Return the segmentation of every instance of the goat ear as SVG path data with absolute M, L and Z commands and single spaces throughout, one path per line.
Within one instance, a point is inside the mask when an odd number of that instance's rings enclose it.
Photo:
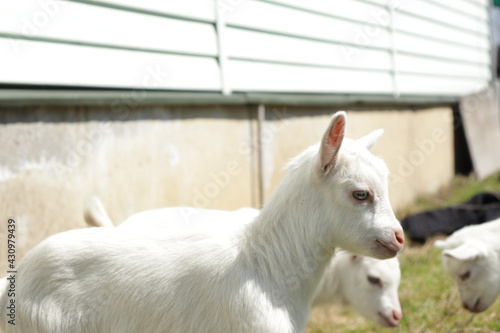
M 356 140 L 356 141 L 363 145 L 368 149 L 370 149 L 375 145 L 379 138 L 383 135 L 384 131 L 383 129 L 378 129 Z
M 481 249 L 474 245 L 465 243 L 455 248 L 443 251 L 443 254 L 451 258 L 463 261 L 472 261 L 476 260 L 484 255 L 484 253 Z
M 325 133 L 321 142 L 320 150 L 321 166 L 323 174 L 327 174 L 335 165 L 339 149 L 340 149 L 344 137 L 346 118 L 346 114 L 344 111 L 340 111 L 335 113 Z

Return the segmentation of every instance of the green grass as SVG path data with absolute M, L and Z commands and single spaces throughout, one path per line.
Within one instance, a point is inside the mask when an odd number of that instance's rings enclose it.
M 500 300 L 483 313 L 474 315 L 462 309 L 457 291 L 451 279 L 442 269 L 440 251 L 433 246 L 434 238 L 423 245 L 413 244 L 407 244 L 400 258 L 402 278 L 399 294 L 403 310 L 403 319 L 399 328 L 394 329 L 382 328 L 362 318 L 352 310 L 341 308 L 337 306 L 326 306 L 313 309 L 308 326 L 307 333 L 314 333 L 349 332 L 354 333 L 377 332 L 448 333 L 487 333 L 500 332 Z M 425 210 L 444 207 L 465 201 L 476 193 L 488 191 L 500 191 L 500 173 L 478 182 L 472 177 L 457 176 L 450 185 L 440 190 L 437 194 L 418 198 L 414 205 L 406 208 L 397 214 L 400 219 L 408 215 Z

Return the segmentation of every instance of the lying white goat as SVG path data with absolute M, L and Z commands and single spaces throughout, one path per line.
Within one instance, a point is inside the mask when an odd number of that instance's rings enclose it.
M 457 231 L 443 241 L 440 240 L 435 242 L 435 246 L 443 250 L 442 262 L 445 269 L 454 280 L 458 288 L 462 304 L 465 309 L 476 313 L 484 311 L 493 304 L 500 292 L 500 218 L 493 221 L 477 225 L 469 226 L 463 228 Z
M 18 266 L 16 302 L 17 325 L 7 327 L 6 312 L 9 299 L 4 289 L 0 298 L 0 327 L 9 333 L 24 332 L 66 333 L 71 332 L 241 332 L 304 332 L 315 289 L 337 245 L 353 252 L 384 259 L 396 256 L 403 246 L 403 231 L 389 204 L 387 189 L 388 169 L 383 161 L 369 153 L 366 147 L 371 145 L 380 132 L 356 141 L 344 139 L 346 115 L 342 111 L 334 115 L 320 144 L 308 149 L 289 163 L 289 171 L 255 220 L 250 224 L 222 223 L 221 227 L 164 233 L 143 230 L 139 233 L 135 228 L 89 228 L 69 231 L 52 236 L 39 244 L 27 254 Z
M 402 317 L 401 307 L 398 296 L 398 290 L 401 273 L 397 257 L 383 260 L 352 254 L 346 251 L 337 250 L 321 279 L 312 304 L 333 303 L 352 306 L 364 317 L 386 327 L 393 327 L 398 326 Z M 134 214 L 122 222 L 118 227 L 147 228 L 158 228 L 160 232 L 171 229 L 197 227 L 205 223 L 219 223 L 223 221 L 238 221 L 238 223 L 250 223 L 259 215 L 259 210 L 252 208 L 243 208 L 233 211 L 228 211 L 187 207 L 169 207 L 167 208 L 149 210 Z M 87 223 L 92 226 L 113 226 L 113 223 L 101 202 L 97 197 L 91 197 L 86 206 L 84 215 Z
M 317 305 L 331 302 L 344 305 L 350 305 L 366 318 L 386 327 L 393 327 L 398 326 L 402 317 L 402 311 L 398 296 L 398 289 L 400 281 L 400 272 L 399 261 L 395 258 L 380 260 L 370 257 L 355 255 L 346 251 L 337 251 L 330 264 L 326 269 L 317 289 L 312 305 Z

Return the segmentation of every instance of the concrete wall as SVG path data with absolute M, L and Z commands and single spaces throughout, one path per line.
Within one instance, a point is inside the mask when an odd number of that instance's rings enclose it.
M 85 202 L 92 193 L 101 198 L 113 220 L 118 222 L 135 212 L 153 208 L 179 205 L 226 209 L 234 209 L 244 206 L 258 207 L 272 192 L 283 176 L 282 168 L 286 161 L 320 139 L 335 108 L 319 107 L 314 108 L 273 106 L 265 106 L 265 119 L 259 131 L 257 106 L 192 106 L 188 107 L 142 106 L 133 111 L 91 106 L 71 107 L 4 107 L 0 108 L 0 237 L 0 267 L 2 272 L 6 266 L 6 227 L 8 218 L 14 218 L 17 223 L 17 257 L 18 261 L 36 244 L 51 234 L 85 226 L 82 213 Z M 453 133 L 450 107 L 418 110 L 348 110 L 347 136 L 354 138 L 362 136 L 377 128 L 385 128 L 385 133 L 373 151 L 385 159 L 393 173 L 391 177 L 391 198 L 394 208 L 398 209 L 411 202 L 417 194 L 435 191 L 453 176 Z M 262 136 L 259 147 L 258 132 Z

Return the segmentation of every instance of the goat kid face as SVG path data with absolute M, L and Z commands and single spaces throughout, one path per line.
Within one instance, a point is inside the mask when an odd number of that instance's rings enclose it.
M 394 327 L 398 326 L 402 317 L 402 311 L 398 296 L 398 289 L 400 282 L 400 269 L 398 259 L 394 258 L 386 260 L 378 260 L 373 258 L 353 255 L 348 258 L 349 262 L 346 266 L 344 275 L 346 279 L 343 287 L 346 289 L 346 301 L 355 308 L 365 317 L 385 327 Z
M 334 240 L 339 247 L 354 253 L 384 259 L 394 257 L 402 249 L 404 241 L 404 234 L 400 223 L 395 217 L 389 202 L 388 193 L 388 169 L 383 161 L 368 151 L 382 134 L 383 130 L 378 130 L 358 140 L 344 139 L 345 113 L 339 112 L 334 115 L 331 123 L 322 140 L 319 154 L 320 158 L 318 170 L 318 183 L 327 216 L 337 219 L 340 223 L 332 224 Z
M 499 259 L 495 253 L 489 253 L 482 244 L 464 243 L 453 248 L 444 250 L 442 259 L 444 268 L 453 279 L 458 289 L 463 307 L 467 310 L 474 313 L 482 312 L 489 308 L 495 301 L 500 292 L 500 269 L 498 266 Z

